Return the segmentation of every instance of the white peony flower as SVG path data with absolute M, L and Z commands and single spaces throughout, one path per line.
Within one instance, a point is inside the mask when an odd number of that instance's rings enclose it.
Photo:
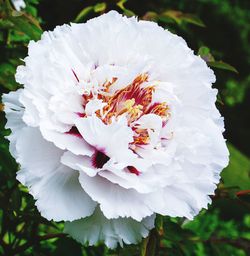
M 82 243 L 89 242 L 90 246 L 100 240 L 105 242 L 107 246 L 113 248 L 119 243 L 135 243 L 147 235 L 154 225 L 155 214 L 184 217 L 191 219 L 211 201 L 209 195 L 213 194 L 220 177 L 220 172 L 228 163 L 228 152 L 222 133 L 224 129 L 223 120 L 215 106 L 217 90 L 210 87 L 215 80 L 213 72 L 200 57 L 194 55 L 183 39 L 158 26 L 156 23 L 123 17 L 116 12 L 112 11 L 84 24 L 74 24 L 57 27 L 53 32 L 45 32 L 39 42 L 30 42 L 28 54 L 24 61 L 26 65 L 18 67 L 16 79 L 24 88 L 3 96 L 7 121 L 6 127 L 11 129 L 10 142 L 10 151 L 21 166 L 16 178 L 27 187 L 36 200 L 36 206 L 45 218 L 56 221 L 66 221 L 65 231 Z
M 24 8 L 26 7 L 25 1 L 23 0 L 11 0 L 12 4 L 13 4 L 15 9 L 18 11 L 19 11 Z

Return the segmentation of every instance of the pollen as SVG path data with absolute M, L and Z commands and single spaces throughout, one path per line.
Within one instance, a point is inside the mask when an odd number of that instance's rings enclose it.
M 116 119 L 123 115 L 126 116 L 128 122 L 128 126 L 130 126 L 134 132 L 134 140 L 130 145 L 147 145 L 150 141 L 149 134 L 147 129 L 141 129 L 135 126 L 134 122 L 144 115 L 149 114 L 155 114 L 161 117 L 164 123 L 170 115 L 170 111 L 168 106 L 166 102 L 156 102 L 152 103 L 153 97 L 155 90 L 155 85 L 153 84 L 149 85 L 148 78 L 148 74 L 144 73 L 146 74 L 141 74 L 134 79 L 131 84 L 129 84 L 123 88 L 111 93 L 110 89 L 116 83 L 117 79 L 116 77 L 112 78 L 111 80 L 104 83 L 100 88 L 100 92 L 96 95 L 92 93 L 88 95 L 83 95 L 84 102 L 86 103 L 95 97 L 107 104 L 101 109 L 96 111 L 95 114 L 106 124 L 111 124 L 113 119 Z

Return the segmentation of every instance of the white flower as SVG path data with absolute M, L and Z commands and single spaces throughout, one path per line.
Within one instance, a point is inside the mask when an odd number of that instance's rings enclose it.
M 15 9 L 18 11 L 19 11 L 24 8 L 26 7 L 25 1 L 23 0 L 11 0 L 12 4 L 13 4 Z
M 60 26 L 52 32 L 45 32 L 39 42 L 30 42 L 28 55 L 25 59 L 25 66 L 18 67 L 16 79 L 24 88 L 3 96 L 8 123 L 6 127 L 11 129 L 13 133 L 9 136 L 11 152 L 21 167 L 17 175 L 18 180 L 27 187 L 36 200 L 37 207 L 44 218 L 67 222 L 64 230 L 82 243 L 94 244 L 99 240 L 105 241 L 108 246 L 113 248 L 118 243 L 135 243 L 145 236 L 154 225 L 155 214 L 184 217 L 191 219 L 211 201 L 209 195 L 213 194 L 220 177 L 220 171 L 228 164 L 228 153 L 222 133 L 224 129 L 223 120 L 215 106 L 217 90 L 210 87 L 215 80 L 215 76 L 202 59 L 194 55 L 183 39 L 163 29 L 153 22 L 139 21 L 135 18 L 126 18 L 113 11 L 84 23 Z

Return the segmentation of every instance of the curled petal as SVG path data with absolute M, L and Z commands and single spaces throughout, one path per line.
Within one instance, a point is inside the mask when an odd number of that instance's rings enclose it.
M 123 243 L 128 244 L 134 244 L 140 242 L 142 238 L 147 236 L 149 232 L 154 226 L 155 215 L 144 218 L 140 223 L 130 218 L 107 219 L 103 214 L 101 210 L 97 207 L 93 215 L 84 219 L 77 220 L 72 222 L 66 222 L 64 232 L 69 234 L 78 241 L 83 244 L 95 245 L 99 241 L 104 241 L 106 245 L 110 248 L 115 248 L 119 244 L 123 247 Z

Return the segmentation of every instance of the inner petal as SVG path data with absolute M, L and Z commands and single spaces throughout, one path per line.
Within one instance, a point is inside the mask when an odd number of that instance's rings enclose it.
M 103 167 L 105 163 L 107 163 L 110 159 L 110 157 L 109 157 L 103 152 L 99 150 L 96 150 L 92 157 L 91 158 L 92 164 L 94 168 L 98 168 L 99 169 Z

